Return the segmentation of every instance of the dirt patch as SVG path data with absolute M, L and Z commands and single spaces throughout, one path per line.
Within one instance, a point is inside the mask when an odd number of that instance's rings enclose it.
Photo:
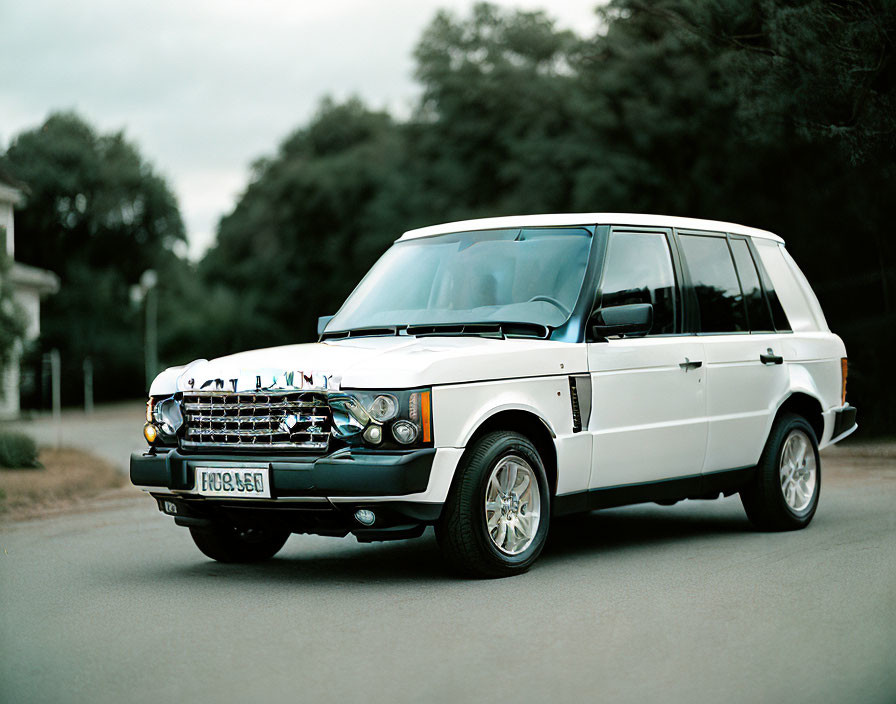
M 99 495 L 126 486 L 126 478 L 112 465 L 85 451 L 73 449 L 45 449 L 40 452 L 39 460 L 45 467 L 41 469 L 0 469 L 0 523 L 42 517 L 76 507 Z

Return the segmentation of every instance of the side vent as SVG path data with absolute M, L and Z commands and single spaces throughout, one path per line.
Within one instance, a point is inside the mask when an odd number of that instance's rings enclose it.
M 573 432 L 577 433 L 588 427 L 590 421 L 591 405 L 591 380 L 590 375 L 569 376 L 570 397 L 572 416 L 572 422 Z
M 582 422 L 580 408 L 578 398 L 578 394 L 574 377 L 569 377 L 570 396 L 572 415 L 572 424 L 573 432 L 576 433 L 582 431 Z

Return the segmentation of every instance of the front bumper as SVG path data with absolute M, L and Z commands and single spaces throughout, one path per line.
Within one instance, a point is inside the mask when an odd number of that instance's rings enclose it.
M 294 456 L 261 456 L 214 454 L 182 454 L 178 449 L 132 454 L 130 462 L 130 476 L 132 483 L 142 488 L 189 493 L 194 489 L 195 466 L 223 466 L 250 463 L 254 465 L 267 464 L 270 470 L 272 499 L 305 497 L 357 497 L 402 496 L 424 492 L 428 485 L 436 450 L 428 448 L 403 452 L 390 453 L 357 451 L 336 453 L 320 457 Z

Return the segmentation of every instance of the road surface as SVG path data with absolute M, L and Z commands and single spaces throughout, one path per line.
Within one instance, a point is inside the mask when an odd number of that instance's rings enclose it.
M 528 575 L 497 581 L 462 581 L 444 573 L 431 531 L 415 541 L 361 546 L 353 540 L 294 535 L 277 559 L 259 566 L 227 566 L 208 561 L 194 547 L 186 531 L 158 513 L 151 499 L 125 495 L 86 512 L 3 527 L 0 538 L 0 700 L 6 702 L 552 702 L 853 702 L 892 704 L 896 698 L 896 466 L 892 458 L 858 459 L 835 453 L 826 457 L 821 507 L 809 530 L 784 534 L 752 533 L 737 499 L 609 510 L 555 523 L 544 555 Z

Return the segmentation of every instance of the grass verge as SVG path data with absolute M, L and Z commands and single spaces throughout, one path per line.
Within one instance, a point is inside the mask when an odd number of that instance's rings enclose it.
M 45 449 L 40 451 L 39 460 L 44 468 L 30 469 L 0 469 L 0 522 L 14 521 L 40 517 L 72 507 L 107 490 L 124 487 L 126 478 L 110 464 L 84 451 L 73 449 Z

